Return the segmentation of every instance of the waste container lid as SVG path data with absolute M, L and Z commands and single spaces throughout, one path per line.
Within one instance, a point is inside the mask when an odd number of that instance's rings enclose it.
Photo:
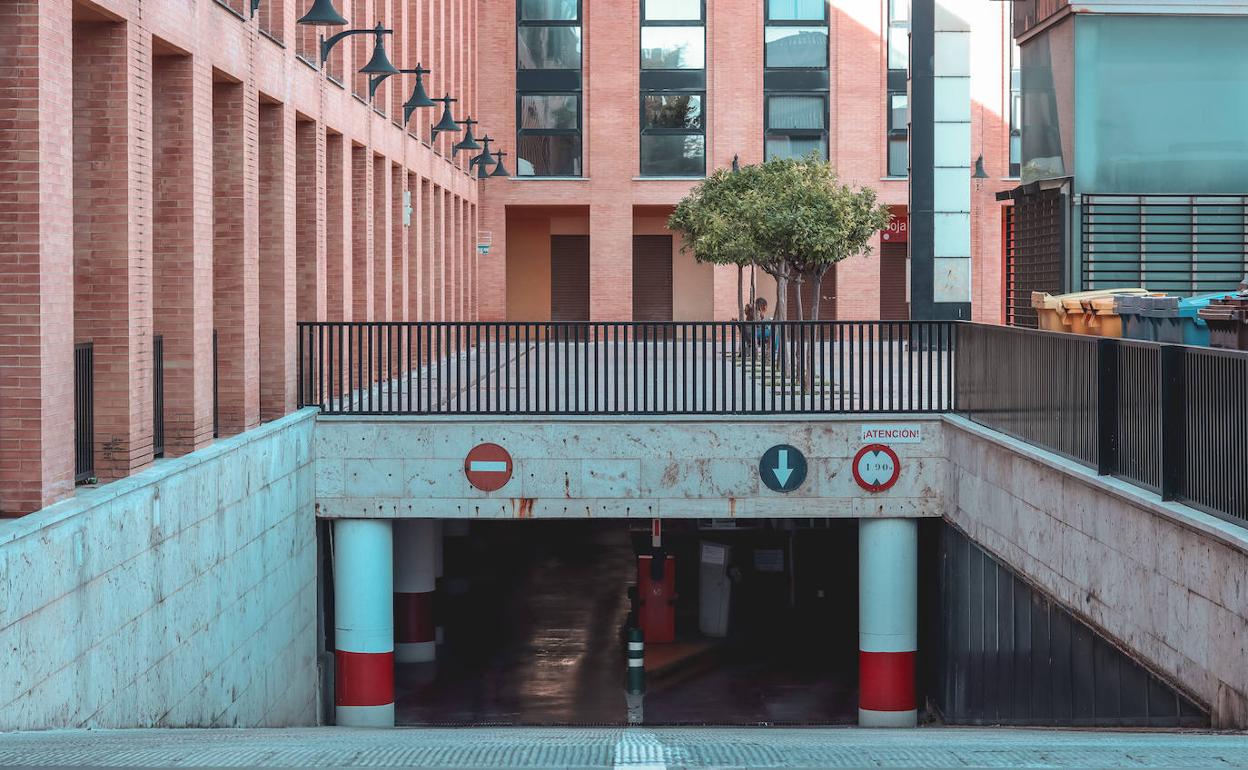
M 1192 318 L 1197 316 L 1198 310 L 1214 302 L 1226 299 L 1234 299 L 1240 296 L 1240 292 L 1218 292 L 1181 299 L 1176 309 L 1178 317 Z
M 1072 309 L 1080 309 L 1077 304 L 1080 300 L 1098 297 L 1124 295 L 1139 295 L 1148 293 L 1147 289 L 1135 287 L 1136 288 L 1119 288 L 1087 291 L 1054 295 L 1046 292 L 1032 292 L 1032 308 L 1064 311 L 1063 302 L 1068 299 L 1074 301 L 1077 305 Z

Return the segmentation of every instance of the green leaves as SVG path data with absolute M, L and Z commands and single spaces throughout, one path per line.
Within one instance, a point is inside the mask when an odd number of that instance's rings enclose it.
M 683 235 L 686 247 L 699 261 L 736 265 L 755 264 L 774 275 L 792 277 L 821 275 L 831 265 L 856 254 L 871 254 L 870 241 L 876 231 L 886 228 L 890 216 L 886 207 L 877 203 L 875 190 L 841 185 L 831 165 L 813 154 L 800 160 L 780 159 L 741 167 L 737 173 L 720 169 L 697 185 L 677 207 L 668 222 L 669 228 Z

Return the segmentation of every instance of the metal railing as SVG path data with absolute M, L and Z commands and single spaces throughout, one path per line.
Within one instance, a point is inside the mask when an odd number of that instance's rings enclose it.
M 74 350 L 74 415 L 75 483 L 84 483 L 94 475 L 94 384 L 93 343 L 75 343 Z
M 163 336 L 154 334 L 153 339 L 153 453 L 155 457 L 163 457 L 165 450 L 164 393 L 164 365 Z
M 1113 475 L 1158 493 L 1165 500 L 1178 501 L 1248 526 L 1248 440 L 1248 353 L 1168 344 L 1095 338 L 1014 328 L 969 324 L 959 328 L 955 367 L 958 412 L 981 424 L 1081 462 L 1104 475 Z
M 1081 218 L 1082 236 L 1082 276 L 1084 289 L 1136 286 L 1183 295 L 1236 289 L 1248 266 L 1248 195 L 1186 196 L 1089 194 L 1082 196 Z
M 326 414 L 680 414 L 915 413 L 948 411 L 952 406 L 952 355 L 955 325 L 945 322 L 694 322 L 640 323 L 304 322 L 299 324 L 299 404 L 319 406 Z

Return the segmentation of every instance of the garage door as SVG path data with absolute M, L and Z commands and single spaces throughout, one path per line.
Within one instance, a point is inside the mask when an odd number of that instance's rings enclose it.
M 673 317 L 673 296 L 672 237 L 667 235 L 643 235 L 633 237 L 633 270 L 632 289 L 634 321 L 655 322 L 671 321 Z
M 551 240 L 551 321 L 589 321 L 589 311 L 589 235 L 552 235 Z

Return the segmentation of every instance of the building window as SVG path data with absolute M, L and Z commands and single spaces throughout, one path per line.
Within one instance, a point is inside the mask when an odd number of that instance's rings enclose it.
M 580 176 L 582 172 L 582 123 L 581 102 L 582 36 L 580 0 L 520 0 L 517 6 L 517 115 L 516 172 L 518 176 Z
M 822 159 L 827 157 L 827 98 L 823 95 L 810 95 L 798 94 L 790 95 L 768 94 L 766 98 L 766 158 L 802 158 L 816 151 Z
M 705 172 L 706 140 L 705 123 L 705 8 L 703 0 L 643 0 L 641 18 L 640 66 L 641 72 L 640 117 L 640 176 L 703 176 Z
M 1022 108 L 1020 54 L 1018 45 L 1011 40 L 1007 41 L 1010 52 L 1010 64 L 1009 81 L 1010 85 L 1009 102 L 1009 176 L 1016 178 L 1020 176 L 1021 170 L 1021 148 Z M 1007 28 L 1007 37 L 1011 34 Z
M 909 0 L 888 0 L 887 45 L 887 140 L 886 175 L 890 177 L 908 177 L 908 125 L 909 115 L 907 86 L 909 54 Z
M 814 152 L 826 160 L 828 151 L 828 54 L 829 42 L 827 1 L 823 0 L 768 0 L 764 5 L 764 49 L 765 158 L 802 158 Z

